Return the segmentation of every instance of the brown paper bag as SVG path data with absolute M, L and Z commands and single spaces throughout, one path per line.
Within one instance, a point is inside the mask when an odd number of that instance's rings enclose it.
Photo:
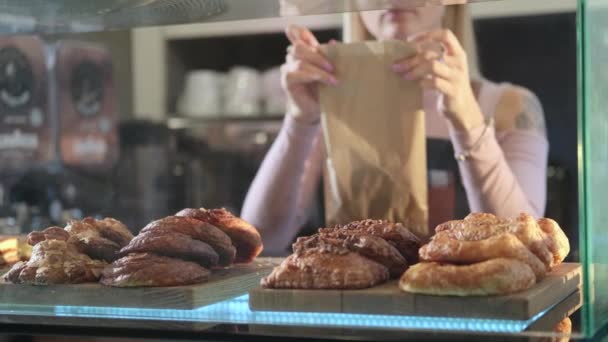
M 391 66 L 396 60 L 412 55 L 415 51 L 412 45 L 399 41 L 386 41 L 328 45 L 321 47 L 335 67 L 340 86 L 321 86 L 320 91 L 320 100 L 323 112 L 322 118 L 327 157 L 324 170 L 326 221 L 329 225 L 363 219 L 384 219 L 394 222 L 402 222 L 422 237 L 428 235 L 427 222 L 428 218 L 425 123 L 422 100 L 422 90 L 416 83 L 404 80 L 391 70 Z

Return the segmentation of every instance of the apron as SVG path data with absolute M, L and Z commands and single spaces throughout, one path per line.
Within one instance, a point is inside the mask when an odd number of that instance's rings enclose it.
M 470 212 L 466 193 L 462 183 L 457 162 L 454 157 L 454 150 L 450 140 L 428 138 L 427 143 L 428 197 L 429 213 L 429 231 L 432 233 L 437 225 L 447 221 L 462 218 Z

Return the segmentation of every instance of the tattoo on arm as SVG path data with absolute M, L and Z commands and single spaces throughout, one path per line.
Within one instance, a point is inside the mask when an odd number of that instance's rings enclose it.
M 517 115 L 515 123 L 517 129 L 529 131 L 533 131 L 546 136 L 546 128 L 543 110 L 540 101 L 533 95 L 525 94 L 523 101 L 523 107 L 522 111 Z

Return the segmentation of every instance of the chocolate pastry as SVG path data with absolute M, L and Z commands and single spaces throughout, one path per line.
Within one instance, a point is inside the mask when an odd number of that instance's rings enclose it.
M 4 277 L 6 281 L 19 284 L 45 285 L 50 284 L 69 284 L 91 282 L 97 281 L 101 275 L 103 268 L 108 265 L 104 261 L 93 260 L 88 256 L 82 253 L 72 244 L 65 241 L 53 239 L 39 241 L 33 248 L 30 260 L 26 262 L 17 262 Z
M 189 217 L 208 223 L 220 229 L 230 237 L 237 250 L 236 258 L 235 262 L 240 263 L 247 263 L 253 261 L 261 252 L 263 248 L 261 237 L 259 233 L 255 227 L 240 218 L 233 215 L 225 209 L 207 209 L 201 208 L 199 209 L 185 209 L 177 213 L 176 216 Z
M 295 254 L 301 254 L 308 249 L 321 247 L 325 245 L 331 245 L 345 248 L 353 252 L 355 252 L 376 262 L 388 268 L 392 278 L 400 277 L 408 267 L 408 263 L 395 247 L 382 238 L 376 236 L 359 234 L 360 233 L 345 231 L 338 231 L 330 233 L 321 233 L 308 237 L 299 237 L 292 247 Z
M 215 267 L 218 263 L 219 257 L 212 247 L 201 241 L 192 239 L 190 236 L 175 232 L 160 232 L 152 230 L 138 235 L 126 246 L 121 249 L 120 256 L 125 256 L 131 253 L 143 253 L 148 252 L 164 256 L 173 257 L 196 262 L 207 268 Z
M 418 250 L 421 245 L 421 241 L 416 235 L 399 223 L 391 223 L 381 220 L 363 220 L 354 222 L 344 225 L 339 225 L 333 228 L 323 228 L 319 229 L 320 233 L 325 234 L 342 231 L 356 232 L 361 234 L 377 236 L 393 244 L 397 249 L 410 264 L 415 263 L 418 259 Z
M 116 260 L 108 267 L 103 271 L 103 275 L 100 282 L 105 285 L 119 287 L 149 287 L 178 286 L 196 284 L 208 280 L 210 272 L 198 264 L 193 262 L 157 255 L 150 253 L 134 253 Z
M 187 235 L 196 240 L 204 242 L 210 245 L 219 256 L 218 266 L 230 266 L 235 260 L 236 250 L 232 243 L 231 239 L 226 234 L 216 227 L 210 224 L 192 218 L 184 217 L 170 216 L 157 220 L 150 223 L 141 230 L 141 233 L 150 232 L 154 232 L 159 235 L 168 233 L 175 232 Z
M 122 246 L 115 242 L 101 236 L 99 229 L 94 224 L 87 223 L 84 221 L 72 221 L 66 226 L 65 230 L 71 234 L 69 241 L 75 245 L 78 249 L 92 258 L 111 262 L 118 257 L 118 253 Z
M 266 277 L 261 281 L 261 285 L 266 288 L 307 289 L 359 289 L 371 287 L 385 281 L 389 278 L 389 273 L 386 267 L 349 250 L 345 248 L 333 246 L 322 247 L 304 250 L 301 254 L 293 254 L 287 258 Z
M 28 234 L 27 238 L 27 242 L 30 246 L 34 246 L 39 243 L 46 240 L 55 240 L 66 241 L 70 238 L 70 234 L 62 228 L 58 227 L 50 227 L 40 231 L 35 231 Z

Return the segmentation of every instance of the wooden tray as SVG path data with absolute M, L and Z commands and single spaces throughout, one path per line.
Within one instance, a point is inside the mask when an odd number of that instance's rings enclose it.
M 198 285 L 172 287 L 138 288 L 116 288 L 104 286 L 100 284 L 59 285 L 41 286 L 6 284 L 0 284 L 0 303 L 39 305 L 89 306 L 144 308 L 183 309 L 194 309 L 245 294 L 253 288 L 259 286 L 260 279 L 270 273 L 273 267 L 279 265 L 280 259 L 258 258 L 253 263 L 245 265 L 236 265 L 229 269 L 214 271 L 209 281 Z
M 496 319 L 527 320 L 564 299 L 577 290 L 581 283 L 581 265 L 576 263 L 565 263 L 557 267 L 543 280 L 527 291 L 507 296 L 490 296 L 460 297 L 434 296 L 405 293 L 398 288 L 396 280 L 367 290 L 281 290 L 257 288 L 250 292 L 249 303 L 250 309 L 256 311 L 284 311 L 317 312 L 428 316 Z

